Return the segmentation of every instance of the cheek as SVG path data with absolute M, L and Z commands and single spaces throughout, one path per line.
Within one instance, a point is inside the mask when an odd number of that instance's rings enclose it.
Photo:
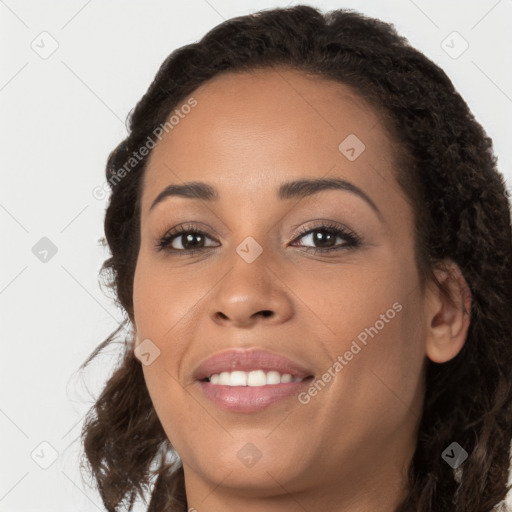
M 199 306 L 204 293 L 204 286 L 208 283 L 202 283 L 202 287 L 195 281 L 193 273 L 170 268 L 165 262 L 156 261 L 141 250 L 134 277 L 133 301 L 134 305 L 134 317 L 139 339 L 148 338 L 153 339 L 157 344 L 169 339 L 176 340 L 179 348 L 179 341 L 195 310 Z
M 397 402 L 395 394 L 402 395 L 403 400 L 410 403 L 415 399 L 414 392 L 420 377 L 425 351 L 420 291 L 415 265 L 409 260 L 389 256 L 367 265 L 355 265 L 343 269 L 328 279 L 310 279 L 301 287 L 304 303 L 313 305 L 314 314 L 307 313 L 319 327 L 309 332 L 318 332 L 318 342 L 326 355 L 325 372 L 337 373 L 331 363 L 341 359 L 342 371 L 338 365 L 338 373 L 344 377 L 334 379 L 333 391 L 340 395 L 360 396 L 360 403 L 373 403 L 372 407 L 382 408 L 382 403 Z
M 194 334 L 193 320 L 195 310 L 202 296 L 201 290 L 190 282 L 179 278 L 180 273 L 175 271 L 170 275 L 169 269 L 155 261 L 141 250 L 134 277 L 134 317 L 139 343 L 147 339 L 151 340 L 154 353 L 158 355 L 149 365 L 142 365 L 145 382 L 154 407 L 169 440 L 179 453 L 187 454 L 187 440 L 199 426 L 189 415 L 182 413 L 191 409 L 190 397 L 179 380 L 180 364 Z M 196 418 L 201 411 L 195 411 Z
M 405 301 L 409 301 L 408 294 L 415 288 L 415 268 L 406 261 L 401 261 L 381 251 L 378 258 L 360 259 L 335 268 L 312 271 L 306 268 L 303 273 L 286 277 L 286 283 L 298 299 L 299 315 L 307 318 L 310 332 L 317 332 L 335 348 L 343 348 L 344 344 L 355 337 L 362 331 L 376 324 L 379 331 L 390 331 L 387 327 L 391 323 L 397 324 L 396 318 L 400 316 L 399 310 Z

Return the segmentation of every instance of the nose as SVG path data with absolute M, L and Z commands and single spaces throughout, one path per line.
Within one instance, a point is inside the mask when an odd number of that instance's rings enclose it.
M 293 306 L 289 290 L 282 278 L 277 275 L 277 269 L 271 268 L 262 256 L 251 263 L 247 262 L 240 258 L 225 275 L 218 284 L 213 293 L 213 298 L 210 304 L 210 318 L 218 325 L 230 325 L 240 327 L 250 327 L 260 322 L 268 324 L 278 324 L 286 321 L 293 315 Z

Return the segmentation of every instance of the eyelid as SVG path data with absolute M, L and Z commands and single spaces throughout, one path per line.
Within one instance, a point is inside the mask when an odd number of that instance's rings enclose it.
M 295 236 L 300 236 L 317 229 L 332 230 L 338 230 L 343 231 L 349 234 L 355 238 L 360 238 L 354 231 L 344 224 L 334 221 L 327 219 L 316 219 L 309 222 L 300 229 Z M 294 229 L 301 224 L 293 226 Z

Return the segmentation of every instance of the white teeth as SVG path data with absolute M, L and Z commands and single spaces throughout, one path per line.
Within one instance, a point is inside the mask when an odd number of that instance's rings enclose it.
M 248 376 L 246 372 L 240 371 L 232 371 L 230 377 L 230 384 L 236 386 L 246 386 L 248 382 Z
M 230 381 L 231 381 L 229 372 L 221 372 L 219 376 L 219 384 L 222 385 L 230 385 Z
M 281 375 L 279 372 L 275 371 L 269 371 L 266 376 L 266 383 L 269 384 L 279 384 L 281 381 Z
M 248 386 L 253 387 L 283 383 L 302 381 L 303 379 L 299 377 L 292 377 L 292 375 L 287 373 L 282 374 L 277 371 L 270 371 L 266 373 L 262 370 L 254 370 L 249 372 L 242 371 L 224 372 L 211 375 L 210 380 L 210 384 L 236 386 Z

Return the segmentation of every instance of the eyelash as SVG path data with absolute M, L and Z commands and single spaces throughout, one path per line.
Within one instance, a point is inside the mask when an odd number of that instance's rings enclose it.
M 360 245 L 361 241 L 360 237 L 353 232 L 334 223 L 327 222 L 311 228 L 303 228 L 294 241 L 317 231 L 324 231 L 329 234 L 339 236 L 348 242 L 345 244 L 327 248 L 305 247 L 306 252 L 320 253 L 327 253 L 347 249 L 349 250 L 354 249 Z M 193 225 L 181 225 L 165 234 L 165 236 L 160 239 L 156 245 L 158 251 L 165 251 L 183 256 L 189 256 L 203 251 L 209 247 L 204 247 L 196 249 L 174 249 L 168 247 L 174 239 L 185 234 L 198 234 L 210 238 L 208 234 L 202 230 L 197 228 Z

